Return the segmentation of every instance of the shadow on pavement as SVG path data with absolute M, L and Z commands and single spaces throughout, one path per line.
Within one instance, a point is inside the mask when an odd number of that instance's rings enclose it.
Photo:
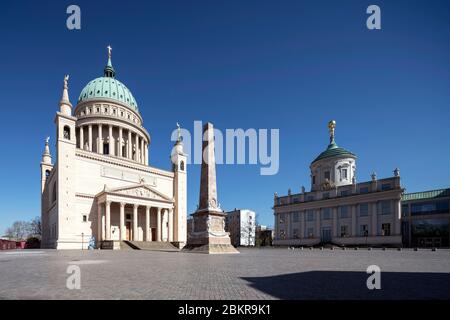
M 403 299 L 450 299 L 450 273 L 413 273 L 391 272 L 381 272 L 381 290 L 369 290 L 366 284 L 367 280 L 370 275 L 364 272 L 330 271 L 314 271 L 310 272 L 298 273 L 267 277 L 243 277 L 242 279 L 250 282 L 250 286 L 276 298 L 283 299 Z

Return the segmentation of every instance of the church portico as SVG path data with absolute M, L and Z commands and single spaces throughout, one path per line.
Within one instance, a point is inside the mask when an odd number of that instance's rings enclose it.
M 173 220 L 173 212 L 174 207 L 173 200 L 159 193 L 148 186 L 143 184 L 133 186 L 109 190 L 106 188 L 100 194 L 96 196 L 98 208 L 97 210 L 99 225 L 98 231 L 99 241 L 142 241 L 173 242 L 174 227 Z

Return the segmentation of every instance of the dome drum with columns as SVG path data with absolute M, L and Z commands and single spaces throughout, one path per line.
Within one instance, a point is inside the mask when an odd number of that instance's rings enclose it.
M 56 158 L 53 164 L 48 137 L 41 162 L 41 202 L 42 248 L 71 249 L 85 249 L 93 243 L 100 248 L 121 248 L 129 241 L 133 241 L 133 246 L 144 245 L 149 249 L 154 241 L 157 248 L 174 249 L 174 245 L 181 249 L 187 241 L 187 189 L 186 156 L 181 140 L 177 141 L 171 154 L 172 170 L 163 170 L 149 166 L 149 155 L 150 135 L 144 127 L 137 103 L 130 90 L 122 83 L 115 78 L 116 73 L 111 63 L 111 48 L 108 46 L 108 62 L 104 70 L 104 76 L 91 81 L 83 88 L 74 111 L 69 99 L 68 84 L 69 77 L 65 76 L 60 108 L 56 115 Z
M 77 118 L 76 132 L 77 136 L 77 147 L 84 150 L 119 157 L 148 165 L 148 150 L 150 142 L 150 136 L 147 131 L 143 126 L 143 120 L 139 113 L 137 103 L 131 92 L 125 85 L 115 78 L 115 71 L 112 65 L 111 58 L 111 50 L 109 46 L 108 58 L 108 62 L 104 70 L 104 76 L 95 79 L 91 81 L 85 86 L 80 95 L 74 113 Z

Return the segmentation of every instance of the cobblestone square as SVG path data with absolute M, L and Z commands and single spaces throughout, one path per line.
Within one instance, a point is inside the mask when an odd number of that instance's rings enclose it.
M 0 252 L 0 299 L 7 299 L 234 299 L 450 299 L 450 250 L 440 250 L 434 252 L 427 250 L 402 250 L 325 250 L 251 249 L 241 249 L 240 255 L 209 255 L 173 252 L 141 251 L 79 251 L 29 250 Z M 78 265 L 81 271 L 81 290 L 69 290 L 66 286 L 68 265 Z M 366 284 L 369 275 L 365 272 L 370 264 L 381 267 L 381 290 L 368 290 Z

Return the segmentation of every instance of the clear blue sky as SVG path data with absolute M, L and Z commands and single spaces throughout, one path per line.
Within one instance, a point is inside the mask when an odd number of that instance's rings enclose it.
M 113 62 L 118 78 L 130 88 L 138 101 L 145 126 L 152 136 L 150 159 L 152 165 L 169 169 L 170 135 L 177 121 L 192 130 L 194 120 L 211 121 L 219 128 L 280 128 L 280 172 L 274 176 L 259 176 L 259 165 L 225 165 L 217 167 L 219 199 L 224 209 L 249 208 L 257 211 L 261 224 L 273 225 L 272 207 L 273 193 L 286 194 L 289 187 L 297 193 L 304 184 L 309 190 L 309 163 L 328 145 L 327 121 L 334 118 L 337 122 L 336 143 L 358 154 L 358 181 L 368 180 L 371 172 L 376 171 L 379 177 L 390 176 L 395 166 L 401 169 L 402 183 L 409 192 L 450 186 L 449 158 L 450 80 L 450 1 L 199 1 L 130 1 L 76 1 L 82 11 L 82 30 L 70 32 L 66 27 L 66 9 L 73 1 L 3 1 L 0 13 L 0 84 L 2 123 L 0 127 L 2 180 L 0 187 L 0 233 L 15 220 L 31 218 L 40 214 L 40 161 L 45 137 L 50 134 L 54 154 L 55 129 L 53 121 L 60 97 L 63 75 L 70 74 L 70 97 L 73 104 L 86 83 L 101 74 L 106 61 L 106 45 L 113 46 Z M 190 213 L 196 209 L 200 177 L 199 165 L 188 166 L 188 205 Z M 382 31 L 369 31 L 366 27 L 366 7 L 377 3 L 382 9 Z

